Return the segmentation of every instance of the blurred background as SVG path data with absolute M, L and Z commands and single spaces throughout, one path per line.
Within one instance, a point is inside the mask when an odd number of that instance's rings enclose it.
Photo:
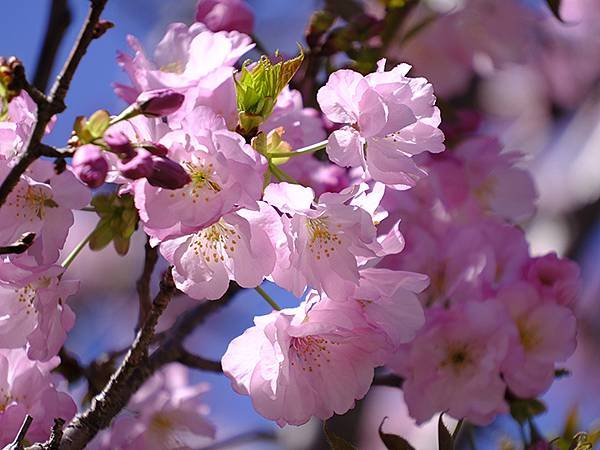
M 566 418 L 576 410 L 581 431 L 592 428 L 600 419 L 600 136 L 600 0 L 563 0 L 560 11 L 563 22 L 556 19 L 541 0 L 423 0 L 404 29 L 396 29 L 385 54 L 392 60 L 412 63 L 415 74 L 426 76 L 434 85 L 445 122 L 457 119 L 443 114 L 447 104 L 480 120 L 483 131 L 499 136 L 507 148 L 525 153 L 539 193 L 538 214 L 526 227 L 534 255 L 552 251 L 576 259 L 582 266 L 584 288 L 579 306 L 580 330 L 578 351 L 565 365 L 572 375 L 556 381 L 544 398 L 550 411 L 538 418 L 539 427 L 548 438 L 561 433 Z M 115 28 L 93 44 L 75 77 L 66 100 L 68 107 L 46 141 L 59 146 L 66 144 L 75 116 L 103 108 L 115 113 L 125 106 L 113 93 L 111 83 L 125 79 L 115 61 L 116 50 L 127 50 L 126 34 L 137 35 L 149 52 L 161 37 L 168 22 L 193 22 L 196 0 L 109 0 L 104 17 L 115 23 Z M 72 333 L 66 346 L 88 362 L 103 352 L 124 347 L 130 344 L 137 315 L 136 279 L 142 266 L 144 238 L 137 234 L 127 257 L 119 257 L 111 247 L 95 254 L 84 250 L 73 267 L 73 275 L 82 279 L 82 290 L 72 304 L 79 318 Z M 193 377 L 213 385 L 206 399 L 212 410 L 211 419 L 218 425 L 218 441 L 247 432 L 264 431 L 276 434 L 276 440 L 248 443 L 234 448 L 269 450 L 317 450 L 326 448 L 318 421 L 299 428 L 278 429 L 255 413 L 248 398 L 234 394 L 224 376 L 194 372 Z M 334 427 L 365 450 L 381 450 L 376 431 L 384 416 L 388 416 L 385 431 L 403 435 L 419 450 L 436 449 L 435 423 L 418 429 L 407 415 L 400 389 L 380 387 L 374 388 L 354 412 L 331 421 Z M 248 0 L 256 15 L 255 34 L 268 51 L 296 52 L 296 42 L 304 43 L 304 31 L 311 13 L 324 5 L 320 0 Z M 0 22 L 4 35 L 0 42 L 0 55 L 17 55 L 31 71 L 36 65 L 50 7 L 51 0 L 25 0 L 6 4 Z M 269 312 L 268 306 L 253 291 L 244 293 L 194 334 L 187 345 L 201 354 L 218 360 L 230 340 L 251 325 L 253 316 Z M 476 431 L 477 449 L 502 448 L 503 440 L 518 433 L 508 421 L 500 419 L 490 427 Z M 86 1 L 70 0 L 73 19 L 56 59 L 58 67 L 65 58 L 87 10 Z M 377 0 L 341 0 L 341 4 L 349 12 L 381 19 L 385 11 Z M 88 234 L 97 221 L 93 213 L 80 212 L 67 246 L 67 251 Z M 193 302 L 182 297 L 169 307 L 163 327 Z M 295 301 L 269 285 L 267 290 L 288 306 Z

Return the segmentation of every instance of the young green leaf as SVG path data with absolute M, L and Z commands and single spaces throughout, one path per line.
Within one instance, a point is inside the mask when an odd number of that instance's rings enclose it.
M 294 58 L 287 60 L 282 60 L 274 65 L 266 56 L 262 56 L 258 62 L 252 65 L 249 61 L 245 62 L 239 75 L 236 79 L 236 95 L 241 131 L 246 134 L 252 133 L 263 122 L 267 119 L 273 110 L 277 97 L 292 78 L 302 63 L 305 55 L 300 47 L 300 54 Z

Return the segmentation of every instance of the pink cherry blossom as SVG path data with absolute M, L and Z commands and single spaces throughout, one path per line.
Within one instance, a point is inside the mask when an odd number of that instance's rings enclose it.
M 367 392 L 372 381 L 374 367 L 382 363 L 377 360 L 376 350 L 383 344 L 381 335 L 373 332 L 356 307 L 345 302 L 302 303 L 299 307 L 275 312 L 265 316 L 255 317 L 255 325 L 231 342 L 222 360 L 224 372 L 231 380 L 233 388 L 240 394 L 249 395 L 256 410 L 265 417 L 276 421 L 280 426 L 305 424 L 312 416 L 325 420 L 335 414 L 343 414 L 354 406 L 355 400 L 363 397 Z
M 512 329 L 510 320 L 501 304 L 490 301 L 484 303 L 468 302 L 455 305 L 449 309 L 437 308 L 429 310 L 425 327 L 411 343 L 399 354 L 396 362 L 389 365 L 406 378 L 403 387 L 404 395 L 410 414 L 419 423 L 425 422 L 438 412 L 446 411 L 453 417 L 462 418 L 476 424 L 482 425 L 490 423 L 497 414 L 508 412 L 508 406 L 504 399 L 505 385 L 500 376 L 500 367 L 507 354 L 508 345 Z
M 324 292 L 332 298 L 346 298 L 352 294 L 359 282 L 358 261 L 357 257 L 370 258 L 378 256 L 383 250 L 382 246 L 377 240 L 377 231 L 370 213 L 365 209 L 351 202 L 359 197 L 361 187 L 350 189 L 341 193 L 326 193 L 321 195 L 318 202 L 314 203 L 314 193 L 312 189 L 287 183 L 270 184 L 265 190 L 264 199 L 285 214 L 282 216 L 285 239 L 279 240 L 277 265 L 272 275 L 273 281 L 300 297 L 307 285 Z M 391 251 L 401 251 L 401 246 L 399 242 L 395 245 L 390 243 Z
M 532 286 L 523 282 L 506 287 L 498 293 L 498 301 L 506 305 L 518 331 L 511 343 L 510 349 L 503 365 L 503 376 L 508 386 L 513 393 L 522 398 L 533 398 L 538 396 L 548 389 L 553 380 L 555 363 L 566 360 L 575 350 L 576 342 L 576 320 L 572 311 L 567 307 L 541 299 Z
M 196 23 L 189 27 L 182 23 L 172 23 L 167 32 L 155 49 L 153 62 L 146 56 L 139 41 L 134 36 L 128 36 L 128 43 L 135 53 L 133 57 L 119 52 L 118 61 L 131 80 L 132 87 L 116 83 L 114 91 L 128 103 L 133 103 L 139 94 L 145 91 L 166 88 L 178 90 L 185 95 L 184 105 L 173 115 L 182 118 L 191 112 L 195 106 L 202 105 L 210 106 L 227 120 L 228 124 L 234 126 L 237 115 L 233 77 L 233 66 L 241 56 L 254 46 L 247 35 L 234 31 L 227 32 L 223 31 L 215 32 L 209 30 L 202 23 Z
M 570 307 L 573 307 L 580 289 L 579 268 L 576 263 L 567 259 L 560 258 L 554 253 L 550 253 L 541 257 L 532 258 L 528 263 L 526 269 L 526 280 L 532 284 L 538 291 L 541 296 L 546 299 L 554 299 L 558 304 Z
M 385 60 L 380 60 L 377 72 L 364 76 L 350 70 L 339 70 L 331 75 L 326 85 L 318 91 L 318 100 L 322 110 L 329 120 L 346 125 L 330 134 L 327 151 L 332 161 L 342 166 L 364 167 L 373 179 L 401 189 L 414 186 L 417 180 L 427 173 L 417 166 L 411 157 L 426 151 L 437 153 L 444 150 L 443 135 L 439 129 L 440 115 L 435 103 L 432 87 L 425 79 L 405 77 L 411 66 L 402 63 L 387 73 L 384 69 Z
M 152 186 L 146 179 L 136 180 L 135 185 L 135 204 L 139 211 L 141 220 L 147 233 L 157 239 L 181 236 L 195 232 L 218 221 L 222 216 L 242 207 L 254 208 L 261 194 L 266 164 L 265 158 L 251 148 L 240 135 L 223 129 L 206 130 L 201 134 L 190 135 L 181 130 L 171 132 L 159 141 L 169 149 L 169 157 L 185 168 L 192 181 L 181 189 L 172 190 Z
M 110 429 L 99 436 L 92 445 L 96 450 L 166 450 L 193 450 L 201 447 L 214 438 L 216 428 L 205 418 L 209 411 L 207 406 L 202 403 L 200 398 L 208 389 L 207 383 L 190 384 L 187 368 L 176 364 L 167 366 L 147 381 L 131 399 L 123 413 L 114 420 Z
M 254 26 L 254 15 L 246 0 L 199 0 L 197 7 L 196 20 L 205 24 L 211 31 L 238 31 L 248 34 L 252 33 Z
M 322 121 L 319 112 L 312 108 L 307 108 L 303 107 L 302 97 L 299 91 L 290 89 L 287 86 L 279 95 L 273 111 L 260 128 L 263 132 L 268 132 L 279 127 L 283 127 L 285 131 L 283 139 L 291 145 L 295 149 L 310 145 L 325 140 L 326 136 Z
M 50 161 L 37 160 L 20 180 L 15 188 L 8 197 L 0 215 L 0 245 L 7 245 L 17 240 L 23 233 L 30 232 L 37 233 L 33 244 L 25 254 L 6 257 L 23 268 L 28 267 L 34 269 L 40 265 L 50 265 L 57 261 L 69 230 L 74 222 L 72 210 L 81 208 L 89 203 L 91 193 L 68 169 L 57 176 Z M 0 178 L 4 175 L 0 161 Z
M 6 272 L 14 276 L 9 282 L 0 282 L 0 348 L 10 349 L 14 348 L 27 347 L 27 354 L 32 360 L 47 361 L 56 355 L 66 340 L 67 332 L 73 327 L 75 320 L 75 315 L 66 302 L 68 297 L 74 294 L 78 289 L 80 283 L 59 278 L 62 270 L 59 266 L 53 266 L 47 270 L 32 274 L 28 271 L 19 269 L 9 263 L 4 263 L 0 268 L 3 277 L 7 278 Z
M 11 165 L 15 163 L 24 151 L 31 133 L 35 124 L 37 107 L 31 98 L 26 92 L 22 91 L 17 97 L 13 98 L 8 105 L 6 117 L 0 120 L 0 158 L 8 161 Z
M 243 209 L 224 216 L 217 222 L 193 234 L 162 242 L 160 249 L 164 257 L 174 265 L 173 276 L 177 287 L 194 299 L 218 299 L 226 292 L 230 280 L 234 280 L 242 287 L 250 288 L 258 286 L 274 269 L 276 258 L 274 237 L 281 236 L 283 231 L 280 217 L 272 207 L 265 203 L 259 201 L 259 211 Z
M 448 209 L 456 209 L 482 211 L 491 213 L 516 223 L 522 222 L 532 216 L 535 211 L 536 192 L 531 174 L 515 165 L 522 156 L 515 152 L 504 152 L 498 140 L 490 137 L 474 137 L 463 142 L 448 154 L 431 164 L 431 171 L 438 195 Z
M 55 357 L 44 363 L 32 361 L 26 357 L 26 353 L 22 348 L 12 350 L 0 350 L 0 413 L 0 445 L 5 446 L 14 440 L 26 414 L 31 415 L 34 419 L 26 435 L 29 442 L 42 442 L 49 438 L 51 428 L 55 418 L 61 418 L 67 421 L 73 417 L 76 411 L 76 406 L 70 396 L 64 392 L 60 377 L 50 371 L 59 364 L 59 358 Z
M 360 272 L 360 283 L 353 297 L 356 302 L 360 307 L 367 322 L 372 327 L 385 335 L 389 345 L 389 351 L 384 352 L 384 359 L 388 359 L 390 353 L 397 351 L 400 345 L 411 341 L 425 322 L 424 312 L 417 295 L 427 287 L 429 281 L 427 276 L 412 272 L 395 271 L 378 268 L 363 268 Z

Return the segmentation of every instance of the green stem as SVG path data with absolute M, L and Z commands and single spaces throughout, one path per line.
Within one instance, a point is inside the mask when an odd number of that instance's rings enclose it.
M 286 158 L 298 156 L 313 153 L 320 150 L 325 148 L 329 140 L 325 140 L 309 146 L 308 146 L 292 152 L 286 153 L 269 153 L 268 156 L 270 158 Z
M 282 309 L 276 302 L 261 286 L 256 286 L 255 289 L 269 304 L 273 309 L 279 311 Z
M 70 253 L 60 265 L 66 270 L 71 264 L 84 247 L 88 244 L 92 236 L 93 232 L 84 238 Z
M 141 112 L 135 103 L 129 106 L 118 115 L 111 118 L 109 124 L 111 126 L 119 122 L 130 119 L 137 116 L 141 114 Z
M 296 180 L 284 171 L 274 164 L 270 162 L 269 163 L 269 169 L 271 172 L 279 181 L 283 181 L 295 184 L 299 184 L 297 180 Z

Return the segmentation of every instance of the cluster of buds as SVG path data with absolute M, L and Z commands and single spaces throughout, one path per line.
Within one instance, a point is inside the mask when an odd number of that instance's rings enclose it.
M 111 168 L 107 152 L 117 155 L 113 167 L 122 176 L 130 180 L 145 178 L 154 186 L 169 189 L 179 189 L 191 181 L 186 171 L 178 164 L 167 157 L 168 149 L 158 143 L 133 143 L 125 133 L 113 130 L 109 127 L 119 122 L 140 115 L 155 117 L 167 116 L 178 110 L 184 101 L 184 95 L 169 89 L 160 89 L 141 93 L 136 102 L 115 118 L 111 119 L 106 112 L 100 111 L 91 116 L 85 123 L 83 118 L 79 119 L 80 125 L 75 127 L 78 147 L 73 158 L 73 168 L 79 179 L 92 188 L 97 188 L 105 182 Z

